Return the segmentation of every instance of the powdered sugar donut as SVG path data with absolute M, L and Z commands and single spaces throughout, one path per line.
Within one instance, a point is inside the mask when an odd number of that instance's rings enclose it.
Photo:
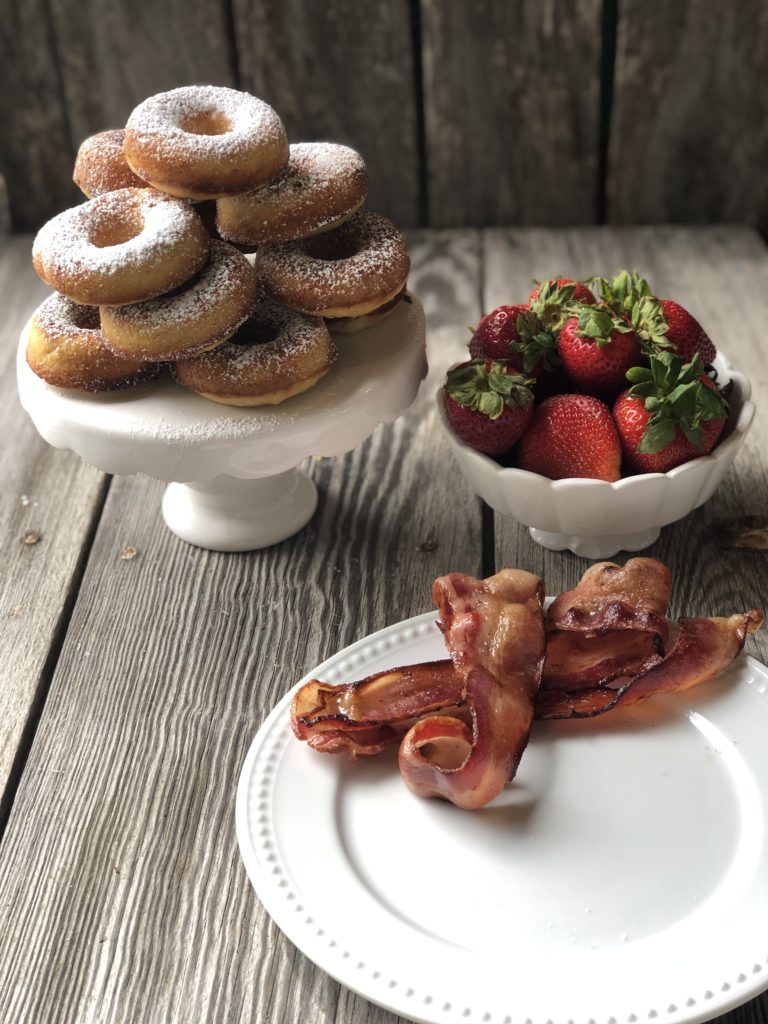
M 393 223 L 381 215 L 365 211 L 360 211 L 338 228 L 306 239 L 260 246 L 257 265 L 267 292 L 283 304 L 303 312 L 327 318 L 333 330 L 335 321 L 344 318 L 342 325 L 349 330 L 357 327 L 346 318 L 359 318 L 389 311 L 404 292 L 410 263 L 404 238 Z M 358 325 L 367 327 L 369 319 Z
M 90 198 L 125 187 L 146 187 L 146 183 L 132 171 L 126 160 L 123 148 L 125 134 L 123 128 L 99 132 L 85 139 L 81 144 L 78 151 L 73 172 L 73 179 L 84 194 Z
M 56 292 L 47 298 L 34 313 L 30 324 L 26 354 L 27 362 L 34 373 L 50 384 L 60 387 L 96 392 L 109 391 L 124 388 L 152 378 L 157 375 L 160 369 L 157 365 L 115 355 L 105 346 L 97 307 L 78 304 Z
M 188 86 L 157 94 L 143 101 L 131 114 L 126 125 L 125 154 L 133 171 L 156 188 L 181 197 L 204 199 L 234 194 L 256 188 L 273 178 L 285 168 L 288 158 L 288 143 L 282 121 L 270 106 L 250 94 L 225 87 L 205 86 Z
M 327 373 L 336 357 L 336 352 L 327 327 L 321 318 L 307 316 L 268 300 L 261 300 L 249 318 L 236 334 L 221 346 L 196 358 L 177 361 L 173 369 L 174 376 L 180 383 L 208 399 L 224 404 L 241 406 L 274 405 L 309 389 Z
M 56 216 L 40 229 L 33 245 L 33 264 L 39 276 L 51 286 L 80 304 L 115 305 L 140 301 L 171 291 L 197 272 L 207 261 L 210 239 L 200 219 L 188 204 L 150 189 L 128 188 L 106 193 Z
M 247 318 L 259 297 L 261 289 L 257 275 L 245 256 L 228 244 L 212 240 L 209 261 L 200 274 L 175 292 L 146 302 L 117 307 L 102 307 L 101 319 L 107 345 L 117 354 L 149 360 L 173 360 L 211 348 L 229 338 Z
M 286 241 L 306 237 L 331 229 L 350 217 L 365 201 L 368 185 L 367 170 L 362 157 L 351 147 L 330 143 L 301 143 L 290 146 L 290 156 L 287 168 L 278 178 L 255 191 L 217 200 L 217 228 L 222 237 L 242 245 L 255 245 L 262 242 Z

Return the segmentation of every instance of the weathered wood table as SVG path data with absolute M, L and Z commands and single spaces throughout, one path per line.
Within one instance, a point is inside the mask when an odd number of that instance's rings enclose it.
M 768 253 L 758 236 L 744 227 L 461 231 L 411 234 L 412 285 L 428 310 L 430 373 L 411 412 L 344 458 L 312 462 L 321 498 L 315 518 L 302 533 L 272 549 L 234 556 L 195 549 L 171 536 L 160 518 L 161 484 L 143 477 L 111 478 L 44 444 L 17 404 L 14 365 L 18 331 L 46 291 L 30 269 L 28 236 L 0 242 L 0 362 L 0 521 L 2 525 L 0 743 L 0 1019 L 5 1024 L 211 1022 L 394 1022 L 396 1018 L 340 986 L 306 960 L 273 925 L 251 890 L 238 854 L 234 829 L 234 791 L 246 750 L 269 708 L 305 671 L 336 650 L 380 627 L 428 609 L 431 580 L 450 569 L 483 575 L 508 564 L 541 573 L 551 594 L 575 583 L 588 563 L 534 546 L 526 530 L 485 510 L 456 474 L 436 425 L 433 395 L 447 365 L 461 357 L 469 326 L 494 305 L 524 299 L 532 277 L 581 276 L 633 266 L 648 275 L 657 289 L 693 309 L 733 364 L 751 378 L 758 418 L 725 484 L 707 505 L 666 530 L 647 553 L 666 560 L 675 574 L 672 614 L 706 615 L 765 605 L 768 594 L 768 435 L 762 411 L 768 408 Z M 763 1024 L 768 1012 L 768 995 L 728 1014 L 729 1019 Z M 749 639 L 747 651 L 768 661 L 768 631 Z

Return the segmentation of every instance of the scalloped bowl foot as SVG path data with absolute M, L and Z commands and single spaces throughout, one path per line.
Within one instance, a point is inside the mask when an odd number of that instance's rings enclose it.
M 250 480 L 221 476 L 202 484 L 192 483 L 170 483 L 164 493 L 162 503 L 163 516 L 169 529 L 182 540 L 199 547 L 220 551 L 246 551 L 269 547 L 299 532 L 313 516 L 317 503 L 317 490 L 312 480 L 296 469 L 278 475 Z
M 529 527 L 529 533 L 535 542 L 551 550 L 559 551 L 570 550 L 578 556 L 593 559 L 602 559 L 610 557 L 622 550 L 631 551 L 639 551 L 653 544 L 660 534 L 660 528 L 656 527 L 643 531 L 631 534 L 600 537 L 584 537 L 540 530 L 535 527 Z

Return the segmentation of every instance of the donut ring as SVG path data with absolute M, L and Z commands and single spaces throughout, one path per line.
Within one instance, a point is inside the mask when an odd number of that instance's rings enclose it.
M 105 346 L 97 307 L 80 305 L 60 294 L 54 293 L 45 300 L 34 313 L 30 324 L 26 354 L 28 364 L 34 373 L 49 384 L 59 387 L 95 392 L 110 391 L 127 387 L 152 378 L 159 373 L 160 367 L 154 364 L 123 358 L 114 354 Z
M 229 338 L 247 318 L 259 297 L 261 289 L 257 275 L 245 256 L 228 244 L 212 240 L 209 261 L 200 274 L 175 292 L 145 302 L 119 307 L 101 307 L 101 320 L 107 346 L 117 354 L 140 359 L 163 361 L 188 356 L 213 347 Z
M 264 299 L 236 334 L 221 346 L 196 358 L 177 361 L 172 371 L 178 382 L 210 400 L 224 404 L 242 406 L 275 405 L 312 387 L 330 368 L 337 354 L 327 327 L 321 318 L 307 316 Z
M 350 217 L 363 203 L 367 195 L 368 177 L 364 161 L 356 151 L 346 146 L 329 143 L 301 143 L 290 146 L 290 156 L 287 168 L 280 177 L 259 189 L 242 195 L 218 199 L 217 204 L 217 228 L 223 238 L 243 245 L 294 240 L 316 234 L 337 226 Z
M 381 215 L 365 211 L 360 211 L 336 229 L 306 239 L 260 246 L 257 264 L 267 292 L 282 303 L 305 313 L 330 318 L 343 318 L 364 316 L 391 302 L 404 288 L 410 266 L 405 240 L 393 223 Z
M 270 106 L 250 94 L 223 87 L 207 86 L 188 86 L 157 94 L 143 101 L 131 114 L 126 125 L 125 152 L 128 163 L 135 173 L 158 189 L 181 197 L 205 199 L 234 194 L 258 187 L 283 171 L 288 159 L 288 143 L 282 121 Z
M 81 304 L 117 305 L 145 300 L 172 290 L 197 272 L 207 261 L 210 239 L 200 219 L 187 203 L 146 188 L 128 188 L 106 193 L 59 214 L 41 228 L 33 245 L 33 264 L 39 276 L 53 288 Z
M 85 139 L 79 147 L 73 171 L 73 181 L 87 197 L 92 198 L 105 193 L 128 187 L 146 187 L 146 182 L 133 173 L 127 163 L 123 148 L 125 134 L 123 128 L 99 132 Z

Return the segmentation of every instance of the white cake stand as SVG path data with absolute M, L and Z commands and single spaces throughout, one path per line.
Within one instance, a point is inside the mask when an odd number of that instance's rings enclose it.
M 161 507 L 167 527 L 182 539 L 197 546 L 222 551 L 252 550 L 272 545 L 298 532 L 312 517 L 318 500 L 314 482 L 296 468 L 309 456 L 336 456 L 359 446 L 380 423 L 391 423 L 409 407 L 426 372 L 424 311 L 416 298 L 409 295 L 390 316 L 361 332 L 334 336 L 340 355 L 330 372 L 312 389 L 275 407 L 237 408 L 213 403 L 176 384 L 169 376 L 140 387 L 106 394 L 90 394 L 52 387 L 33 374 L 26 362 L 27 329 L 23 330 L 16 359 L 20 401 L 43 438 L 54 447 L 70 449 L 92 465 L 112 474 L 143 473 L 169 483 Z

